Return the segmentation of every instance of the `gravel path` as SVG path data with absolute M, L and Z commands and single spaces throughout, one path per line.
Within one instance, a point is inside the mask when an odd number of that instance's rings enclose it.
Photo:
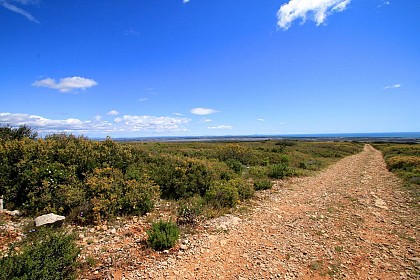
M 362 153 L 345 158 L 313 177 L 297 178 L 278 182 L 272 190 L 261 192 L 253 201 L 254 206 L 252 212 L 238 216 L 229 215 L 207 222 L 204 231 L 181 241 L 180 251 L 167 253 L 167 257 L 145 260 L 138 269 L 131 271 L 116 270 L 113 278 L 126 279 L 419 279 L 420 252 L 419 239 L 419 223 L 417 210 L 407 205 L 407 198 L 399 187 L 402 182 L 387 170 L 382 155 L 370 145 L 366 145 Z

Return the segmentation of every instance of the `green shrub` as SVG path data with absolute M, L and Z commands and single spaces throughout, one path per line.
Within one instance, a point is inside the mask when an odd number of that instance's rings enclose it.
M 195 159 L 166 156 L 162 156 L 156 158 L 151 168 L 152 170 L 150 176 L 152 180 L 156 182 L 160 187 L 163 198 L 180 199 L 190 197 L 196 195 L 204 195 L 213 179 L 213 175 L 204 161 Z
M 180 224 L 195 224 L 197 221 L 200 215 L 202 214 L 203 210 L 204 199 L 199 196 L 195 196 L 190 198 L 189 198 L 179 202 L 178 211 L 177 223 Z
M 256 178 L 259 179 L 266 178 L 267 176 L 267 167 L 259 166 L 251 166 L 248 170 L 248 177 Z
M 243 166 L 241 162 L 237 160 L 233 159 L 229 159 L 225 161 L 226 165 L 236 173 L 239 174 L 242 172 L 243 168 Z
M 255 191 L 253 185 L 250 181 L 246 181 L 242 179 L 238 178 L 237 179 L 233 179 L 227 182 L 229 184 L 237 189 L 239 198 L 243 201 L 252 197 L 253 196 Z
M 39 234 L 26 244 L 22 245 L 20 253 L 11 248 L 7 256 L 0 259 L 0 280 L 27 279 L 25 280 L 40 279 L 46 280 L 53 279 L 59 280 L 62 279 L 75 279 L 78 265 L 77 258 L 79 250 L 74 240 L 74 236 L 66 234 L 60 231 L 54 231 L 46 230 Z
M 258 180 L 254 182 L 254 189 L 258 191 L 258 190 L 262 190 L 271 189 L 273 184 L 270 180 Z
M 143 215 L 149 212 L 153 209 L 155 201 L 159 196 L 159 187 L 152 182 L 146 179 L 141 180 L 143 181 L 129 180 L 124 182 L 123 193 L 125 194 L 120 198 L 119 205 L 119 210 L 120 214 L 126 214 Z
M 206 193 L 205 198 L 207 202 L 216 208 L 235 207 L 239 199 L 238 189 L 230 183 L 222 181 L 220 182 L 216 182 L 210 186 L 210 189 Z
M 180 232 L 178 226 L 174 223 L 161 220 L 152 224 L 151 229 L 147 231 L 148 237 L 148 244 L 154 249 L 160 251 L 172 248 L 178 240 Z
M 278 179 L 284 178 L 286 176 L 290 174 L 290 171 L 287 163 L 279 163 L 271 166 L 270 169 L 268 176 L 271 178 Z

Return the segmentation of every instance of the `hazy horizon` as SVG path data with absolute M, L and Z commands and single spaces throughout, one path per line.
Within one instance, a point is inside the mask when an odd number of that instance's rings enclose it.
M 415 0 L 402 1 L 382 0 L 363 1 L 351 0 L 331 0 L 309 1 L 303 0 L 233 1 L 164 0 L 159 2 L 130 0 L 118 5 L 113 1 L 1 0 L 0 5 L 1 42 L 0 63 L 0 125 L 28 125 L 43 135 L 64 132 L 96 138 L 110 136 L 114 138 L 192 136 L 374 133 L 386 131 L 420 132 L 420 79 L 420 17 L 420 2 Z

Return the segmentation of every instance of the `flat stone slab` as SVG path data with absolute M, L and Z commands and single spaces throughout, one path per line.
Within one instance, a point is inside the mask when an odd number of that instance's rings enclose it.
M 46 214 L 35 218 L 35 223 L 36 227 L 38 227 L 44 225 L 53 225 L 61 226 L 64 221 L 65 217 L 51 213 L 50 214 Z

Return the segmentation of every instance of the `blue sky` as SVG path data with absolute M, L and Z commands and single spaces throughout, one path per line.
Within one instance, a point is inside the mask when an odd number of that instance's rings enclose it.
M 42 133 L 66 132 L 94 137 L 116 137 L 216 135 L 381 132 L 420 132 L 420 0 L 370 0 L 227 0 L 221 1 L 199 0 L 126 0 L 122 1 L 98 0 L 89 1 L 17 0 L 0 0 L 0 125 L 28 125 Z

